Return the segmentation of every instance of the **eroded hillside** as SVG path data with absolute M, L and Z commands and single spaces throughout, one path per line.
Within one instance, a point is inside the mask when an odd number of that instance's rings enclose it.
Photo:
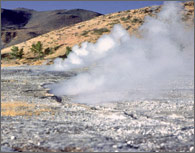
M 97 16 L 101 15 L 101 14 L 94 12 L 86 10 L 79 9 L 65 10 L 40 11 L 31 10 L 23 8 L 13 9 L 15 10 L 2 9 L 1 12 L 1 17 L 2 25 L 1 38 L 2 48 L 8 47 L 28 40 L 30 39 L 51 31 L 78 23 L 84 21 L 91 19 Z

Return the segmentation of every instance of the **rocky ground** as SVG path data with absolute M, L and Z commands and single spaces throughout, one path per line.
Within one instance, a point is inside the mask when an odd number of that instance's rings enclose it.
M 58 97 L 48 93 L 48 89 L 44 88 L 47 84 L 60 81 L 68 78 L 79 73 L 78 71 L 60 72 L 50 72 L 44 71 L 36 67 L 24 66 L 16 67 L 2 68 L 1 73 L 1 151 L 18 151 L 59 152 L 104 151 L 110 152 L 119 151 L 132 152 L 173 151 L 194 151 L 194 88 L 192 76 L 187 76 L 181 81 L 177 80 L 175 88 L 165 91 L 162 96 L 156 98 L 101 104 L 94 105 L 80 104 L 73 102 L 69 96 Z

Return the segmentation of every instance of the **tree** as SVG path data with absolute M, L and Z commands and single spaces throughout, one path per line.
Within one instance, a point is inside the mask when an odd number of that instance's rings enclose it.
M 53 48 L 48 47 L 48 48 L 45 49 L 44 52 L 45 55 L 48 55 L 53 53 Z
M 43 46 L 41 42 L 39 41 L 38 40 L 37 44 L 32 44 L 32 47 L 30 48 L 31 50 L 34 54 L 34 55 L 38 55 L 38 58 L 42 58 L 44 54 L 43 51 Z
M 66 49 L 66 54 L 65 52 L 66 56 L 67 57 L 72 50 L 71 47 L 67 46 Z
M 11 48 L 12 53 L 11 51 L 10 55 L 14 58 L 21 59 L 24 54 L 23 52 L 23 48 L 19 49 L 18 47 L 14 46 Z

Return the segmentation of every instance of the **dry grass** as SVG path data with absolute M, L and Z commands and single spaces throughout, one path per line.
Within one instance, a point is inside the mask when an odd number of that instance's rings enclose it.
M 26 102 L 16 101 L 14 102 L 2 102 L 1 105 L 1 116 L 27 116 L 40 115 L 45 112 L 48 112 L 52 114 L 53 115 L 55 114 L 55 110 L 50 107 L 46 105 L 40 105 L 30 104 Z

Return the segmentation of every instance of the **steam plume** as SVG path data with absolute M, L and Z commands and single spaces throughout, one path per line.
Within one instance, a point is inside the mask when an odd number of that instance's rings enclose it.
M 53 70 L 61 70 L 65 71 L 75 68 L 89 67 L 89 70 L 58 84 L 54 84 L 50 86 L 51 92 L 58 96 L 65 95 L 72 96 L 74 101 L 84 103 L 93 103 L 130 100 L 141 96 L 146 97 L 151 94 L 156 95 L 161 89 L 170 88 L 169 83 L 174 80 L 179 76 L 193 73 L 194 34 L 193 29 L 187 29 L 185 25 L 181 20 L 181 4 L 174 2 L 164 3 L 162 11 L 158 14 L 156 18 L 149 17 L 145 18 L 144 24 L 140 27 L 139 31 L 141 35 L 141 39 L 134 36 L 130 36 L 128 32 L 120 25 L 115 25 L 110 34 L 104 35 L 100 38 L 99 38 L 95 44 L 87 42 L 82 43 L 81 48 L 77 45 L 73 47 L 73 51 L 69 54 L 68 58 L 64 60 L 57 58 L 54 63 L 50 68 Z

